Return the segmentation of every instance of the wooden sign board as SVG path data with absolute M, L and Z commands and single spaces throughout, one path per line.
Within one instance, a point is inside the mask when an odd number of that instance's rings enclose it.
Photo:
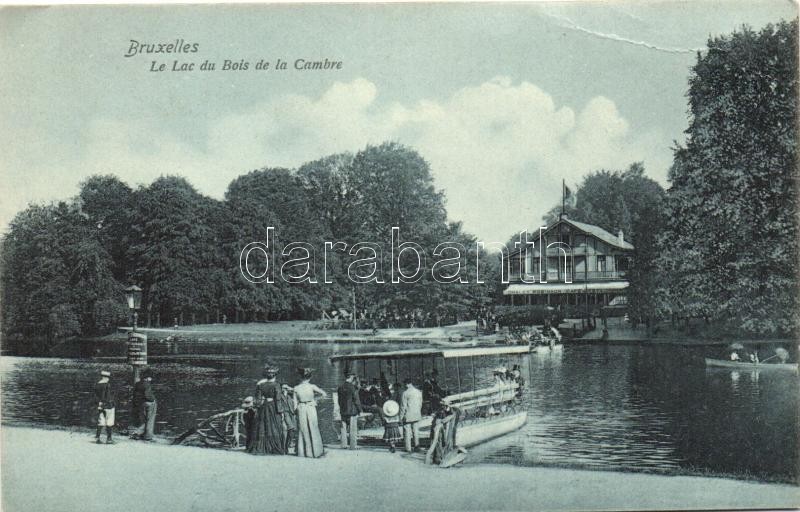
M 147 336 L 140 333 L 133 333 L 129 333 L 127 344 L 127 363 L 135 366 L 143 366 L 147 365 Z

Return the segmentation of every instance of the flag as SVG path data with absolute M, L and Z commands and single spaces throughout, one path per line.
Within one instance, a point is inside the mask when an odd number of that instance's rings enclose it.
M 568 186 L 564 185 L 564 198 L 565 200 L 570 198 L 572 194 L 572 192 Z

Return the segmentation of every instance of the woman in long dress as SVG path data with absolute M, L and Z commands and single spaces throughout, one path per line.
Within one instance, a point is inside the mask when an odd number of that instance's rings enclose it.
M 313 370 L 309 368 L 300 368 L 301 383 L 294 387 L 294 398 L 296 406 L 296 418 L 298 430 L 297 451 L 297 456 L 318 458 L 324 454 L 322 440 L 318 425 L 318 420 L 316 406 L 316 395 L 327 397 L 326 392 L 310 382 L 310 377 Z
M 278 369 L 268 364 L 264 370 L 264 378 L 256 384 L 255 401 L 258 406 L 256 414 L 256 422 L 254 428 L 254 436 L 253 441 L 248 450 L 249 453 L 257 455 L 278 454 L 285 454 L 285 444 L 282 415 L 284 407 L 281 400 L 281 389 L 276 380 Z

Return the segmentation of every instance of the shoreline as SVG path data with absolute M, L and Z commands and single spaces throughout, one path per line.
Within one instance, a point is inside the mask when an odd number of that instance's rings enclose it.
M 2 438 L 2 459 L 3 507 L 16 511 L 54 511 L 126 509 L 159 510 L 168 502 L 171 510 L 329 510 L 545 510 L 586 509 L 607 510 L 742 508 L 794 508 L 800 504 L 800 487 L 789 484 L 763 483 L 710 477 L 662 475 L 487 464 L 441 469 L 424 465 L 415 459 L 368 450 L 350 451 L 330 448 L 321 460 L 287 457 L 257 457 L 239 452 L 136 442 L 118 435 L 114 446 L 95 445 L 92 433 L 82 430 L 50 430 L 4 425 L 0 430 Z
M 158 343 L 175 342 L 204 343 L 291 343 L 380 344 L 427 344 L 448 347 L 494 344 L 499 340 L 498 334 L 476 335 L 474 322 L 468 321 L 441 327 L 379 329 L 375 332 L 370 329 L 319 329 L 320 321 L 277 321 L 262 323 L 221 324 L 199 324 L 190 326 L 154 328 L 140 327 L 137 332 L 149 335 L 149 341 Z M 564 341 L 571 344 L 724 346 L 734 341 L 744 344 L 795 344 L 798 340 L 789 338 L 741 339 L 718 339 L 695 337 L 651 336 L 631 328 L 612 325 L 607 340 L 601 339 L 601 331 L 596 329 L 576 338 L 564 336 Z M 50 347 L 49 351 L 63 345 L 88 343 L 111 344 L 125 342 L 131 327 L 120 327 L 116 332 L 102 336 L 70 338 Z
M 720 479 L 752 483 L 796 486 L 800 487 L 800 477 L 794 481 L 789 477 L 766 475 L 757 475 L 750 473 L 738 473 L 718 472 L 706 469 L 673 468 L 660 470 L 652 468 L 631 469 L 623 468 L 605 468 L 577 463 L 571 464 L 540 463 L 527 465 L 523 464 L 500 464 L 492 462 L 470 462 L 468 457 L 466 464 L 459 467 L 479 467 L 492 466 L 528 469 L 553 469 L 558 470 L 609 473 L 628 475 L 646 475 L 662 477 L 690 477 Z M 76 426 L 45 424 L 28 421 L 15 420 L 11 423 L 0 422 L 0 428 L 27 429 L 37 431 L 51 431 L 67 433 L 71 435 L 82 435 L 89 436 L 93 435 L 94 431 L 83 426 Z M 156 433 L 154 445 L 227 452 L 228 453 L 242 453 L 232 450 L 224 450 L 210 447 L 186 445 L 172 445 L 173 437 L 167 437 Z M 122 429 L 114 432 L 115 440 L 138 443 L 128 438 L 128 433 Z M 380 453 L 382 449 L 365 446 L 365 450 Z M 338 448 L 335 444 L 325 443 L 326 451 L 329 447 Z

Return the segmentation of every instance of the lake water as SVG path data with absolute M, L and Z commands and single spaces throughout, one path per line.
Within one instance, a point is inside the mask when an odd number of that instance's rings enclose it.
M 521 363 L 527 383 L 524 399 L 529 413 L 528 423 L 519 431 L 470 450 L 468 462 L 577 467 L 609 470 L 727 474 L 745 478 L 798 482 L 798 440 L 800 436 L 800 381 L 795 373 L 705 370 L 702 357 L 720 355 L 717 347 L 571 345 L 559 353 L 483 361 L 476 369 L 476 380 L 489 379 L 492 365 Z M 339 353 L 410 348 L 406 346 L 374 345 L 257 344 L 184 343 L 170 346 L 151 344 L 151 365 L 158 402 L 158 434 L 174 437 L 209 415 L 236 407 L 243 396 L 251 395 L 264 361 L 268 359 L 281 366 L 280 380 L 294 385 L 297 381 L 294 371 L 299 365 L 317 368 L 313 381 L 330 392 L 336 388 L 340 371 L 328 363 L 328 356 Z M 2 382 L 2 419 L 5 424 L 92 426 L 92 388 L 101 369 L 109 369 L 116 377 L 119 422 L 125 424 L 129 415 L 131 369 L 119 357 L 105 360 L 2 357 L 0 363 Z M 330 398 L 319 405 L 321 431 L 327 443 L 335 440 Z M 448 388 L 456 390 L 456 368 L 449 362 L 446 371 Z M 399 364 L 398 376 L 419 375 L 419 368 Z M 471 370 L 461 367 L 463 388 L 471 383 Z M 102 356 L 120 356 L 120 346 Z

